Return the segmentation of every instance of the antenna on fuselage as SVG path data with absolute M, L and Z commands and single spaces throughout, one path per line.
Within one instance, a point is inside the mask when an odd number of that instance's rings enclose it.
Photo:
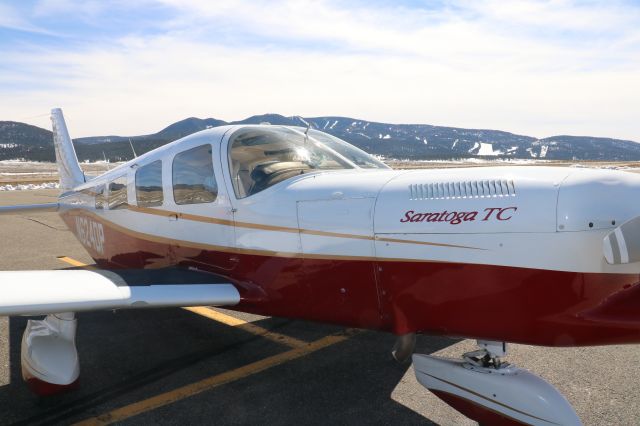
M 134 148 L 130 137 L 129 139 L 129 143 L 133 153 L 135 159 L 136 157 L 137 159 L 137 155 Z

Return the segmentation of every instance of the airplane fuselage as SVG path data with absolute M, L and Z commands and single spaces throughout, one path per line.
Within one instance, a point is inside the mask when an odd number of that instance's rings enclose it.
M 230 159 L 230 141 L 242 126 L 229 126 L 201 132 L 152 151 L 60 196 L 61 216 L 100 267 L 111 269 L 159 268 L 178 265 L 225 276 L 240 289 L 241 301 L 234 309 L 266 315 L 298 318 L 387 331 L 400 335 L 414 332 L 553 346 L 573 346 L 640 342 L 637 314 L 621 309 L 618 298 L 638 298 L 639 264 L 609 265 L 602 255 L 602 238 L 622 223 L 640 214 L 640 177 L 626 172 L 552 167 L 499 167 L 397 171 L 381 168 L 299 172 L 265 188 L 242 188 L 243 170 Z M 190 183 L 178 184 L 183 152 L 209 147 L 215 182 L 215 197 L 199 194 L 185 198 Z M 163 185 L 141 184 L 143 170 Z M 251 131 L 268 130 L 277 126 L 250 126 Z M 299 166 L 289 161 L 290 170 Z

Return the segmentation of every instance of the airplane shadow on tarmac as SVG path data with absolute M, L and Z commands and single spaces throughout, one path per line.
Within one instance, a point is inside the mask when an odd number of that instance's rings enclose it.
M 158 309 L 83 313 L 78 315 L 77 345 L 81 364 L 80 388 L 67 394 L 45 398 L 33 396 L 22 381 L 20 370 L 20 343 L 27 319 L 19 317 L 10 319 L 10 384 L 0 387 L 0 425 L 67 424 L 96 416 L 112 410 L 255 362 L 292 349 L 261 336 L 202 317 L 181 309 Z M 206 424 L 227 425 L 250 424 L 403 424 L 435 424 L 391 398 L 391 394 L 410 365 L 400 365 L 391 359 L 390 351 L 395 339 L 391 334 L 363 331 L 343 341 L 295 359 L 128 419 L 129 424 Z M 266 318 L 253 323 L 266 329 L 309 342 L 344 329 L 333 326 L 275 318 Z M 432 353 L 458 342 L 449 338 L 419 337 L 416 350 L 420 353 Z

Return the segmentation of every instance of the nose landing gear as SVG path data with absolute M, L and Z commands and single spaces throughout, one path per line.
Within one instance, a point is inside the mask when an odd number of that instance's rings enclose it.
M 480 349 L 464 354 L 461 360 L 450 359 L 420 354 L 413 354 L 413 362 L 417 379 L 422 385 L 459 412 L 483 425 L 582 425 L 570 404 L 552 385 L 532 373 L 503 361 L 502 357 L 506 355 L 506 342 L 477 341 Z

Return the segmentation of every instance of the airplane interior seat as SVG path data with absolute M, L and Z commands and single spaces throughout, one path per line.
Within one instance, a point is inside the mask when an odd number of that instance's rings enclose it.
M 247 191 L 251 186 L 253 182 L 251 178 L 251 174 L 250 170 L 244 168 L 239 170 L 238 169 L 237 179 L 238 197 L 243 198 L 247 196 Z
M 250 188 L 248 195 L 252 195 L 293 176 L 304 173 L 310 169 L 310 167 L 302 162 L 290 161 L 285 162 L 281 161 L 273 161 L 256 165 L 256 166 L 251 173 L 252 185 Z

